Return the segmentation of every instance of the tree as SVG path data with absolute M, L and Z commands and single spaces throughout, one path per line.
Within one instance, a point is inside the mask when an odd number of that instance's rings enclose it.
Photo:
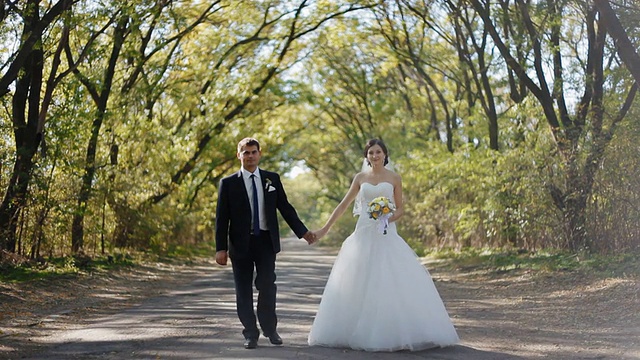
M 210 3 L 194 21 L 186 25 L 184 29 L 178 28 L 177 33 L 168 35 L 164 41 L 160 41 L 156 48 L 149 49 L 150 39 L 154 37 L 155 32 L 165 31 L 167 24 L 160 25 L 159 21 L 164 11 L 170 11 L 171 1 L 159 3 L 149 9 L 149 18 L 148 23 L 144 23 L 141 19 L 130 13 L 141 10 L 130 6 L 125 6 L 115 11 L 113 16 L 108 23 L 89 38 L 93 39 L 113 24 L 112 40 L 106 43 L 111 46 L 102 77 L 93 80 L 81 72 L 76 64 L 78 60 L 74 60 L 71 47 L 67 45 L 66 52 L 70 65 L 75 68 L 74 73 L 86 87 L 95 105 L 95 113 L 91 128 L 91 134 L 87 147 L 81 185 L 77 198 L 77 209 L 74 215 L 72 225 L 72 251 L 76 252 L 82 249 L 83 245 L 84 230 L 83 223 L 97 168 L 96 159 L 101 130 L 107 114 L 109 99 L 113 91 L 113 83 L 118 70 L 123 71 L 118 68 L 127 39 L 132 33 L 141 33 L 142 37 L 139 47 L 136 66 L 122 87 L 123 96 L 127 93 L 137 81 L 145 65 L 152 55 L 158 54 L 160 49 L 178 43 L 198 25 L 202 23 L 216 6 L 217 2 Z M 89 48 L 95 44 L 90 40 L 86 48 L 80 50 L 81 55 Z M 87 72 L 95 72 L 95 63 L 87 67 Z M 128 52 L 128 56 L 132 56 L 132 52 Z
M 595 176 L 607 146 L 613 137 L 617 125 L 625 116 L 636 95 L 637 85 L 626 84 L 627 96 L 618 106 L 617 114 L 608 118 L 605 109 L 613 107 L 617 103 L 611 102 L 617 94 L 606 97 L 605 58 L 612 55 L 607 52 L 605 27 L 600 25 L 601 20 L 595 7 L 580 7 L 580 3 L 576 3 L 573 14 L 584 14 L 588 43 L 577 45 L 587 47 L 586 64 L 581 68 L 572 64 L 567 68 L 563 51 L 575 39 L 565 38 L 562 28 L 571 12 L 561 8 L 561 3 L 554 1 L 541 2 L 536 7 L 519 0 L 513 2 L 501 1 L 496 7 L 491 1 L 469 0 L 471 4 L 481 17 L 495 45 L 507 64 L 535 97 L 543 111 L 565 167 L 564 178 L 559 184 L 549 184 L 549 188 L 564 219 L 567 248 L 575 252 L 589 247 L 589 239 L 586 230 L 586 208 L 591 195 Z M 528 61 L 519 61 L 509 44 L 497 29 L 496 22 L 506 18 L 516 19 L 526 28 L 527 40 L 533 52 L 532 67 Z M 582 71 L 583 94 L 574 111 L 570 111 L 566 93 L 565 77 L 571 72 L 575 75 L 578 70 Z M 552 68 L 547 71 L 544 63 L 550 63 Z
M 178 103 L 187 103 L 191 106 L 186 109 L 172 109 L 171 114 L 156 114 L 151 109 L 162 106 L 155 101 L 167 100 L 160 96 L 155 97 L 146 105 L 149 114 L 173 119 L 172 136 L 187 136 L 192 139 L 177 161 L 172 161 L 169 172 L 161 174 L 156 187 L 139 204 L 122 204 L 118 206 L 123 215 L 116 231 L 116 244 L 126 247 L 140 218 L 137 214 L 144 214 L 175 192 L 186 181 L 198 176 L 198 172 L 206 170 L 210 181 L 220 177 L 229 169 L 230 160 L 227 155 L 218 156 L 213 164 L 201 164 L 214 143 L 218 146 L 226 142 L 225 133 L 233 128 L 234 122 L 259 117 L 264 108 L 259 100 L 271 96 L 272 87 L 284 71 L 297 62 L 305 46 L 305 38 L 330 21 L 345 14 L 374 6 L 368 3 L 327 4 L 301 1 L 296 4 L 289 2 L 274 2 L 238 3 L 224 8 L 225 12 L 209 20 L 214 26 L 199 33 L 200 38 L 190 38 L 177 53 L 176 63 L 191 64 L 191 60 L 183 57 L 196 49 L 199 53 L 201 42 L 211 46 L 211 50 L 199 60 L 202 67 L 194 66 L 193 73 L 177 75 L 175 79 L 176 83 L 188 82 L 191 89 L 179 94 Z M 236 27 L 232 24 L 252 19 L 242 27 Z M 173 79 L 172 75 L 166 73 L 164 79 Z M 245 126 L 242 131 L 246 133 L 251 129 Z M 168 149 L 154 149 L 164 151 Z
M 9 7 L 10 11 L 3 14 L 1 19 L 4 23 L 8 18 L 12 18 L 9 23 L 14 21 L 13 16 L 21 17 L 23 26 L 20 44 L 16 53 L 11 56 L 6 71 L 0 79 L 0 97 L 10 93 L 10 86 L 15 80 L 15 89 L 12 94 L 11 115 L 15 145 L 15 156 L 12 174 L 0 207 L 0 249 L 15 251 L 16 240 L 15 236 L 18 216 L 25 203 L 33 169 L 35 156 L 44 138 L 44 127 L 53 89 L 60 80 L 55 78 L 60 56 L 60 51 L 55 52 L 49 80 L 45 81 L 44 69 L 45 65 L 45 54 L 43 35 L 49 27 L 71 9 L 73 1 L 58 1 L 41 16 L 41 5 L 39 0 L 29 0 L 23 4 L 23 8 Z M 42 98 L 43 87 L 46 82 L 45 98 Z M 60 40 L 60 46 L 67 39 L 63 36 Z
M 629 70 L 635 79 L 637 83 L 640 83 L 640 57 L 635 50 L 635 46 L 631 42 L 617 16 L 611 6 L 609 1 L 605 0 L 594 0 L 595 5 L 602 17 L 602 23 L 607 30 L 609 34 L 616 42 L 618 54 Z

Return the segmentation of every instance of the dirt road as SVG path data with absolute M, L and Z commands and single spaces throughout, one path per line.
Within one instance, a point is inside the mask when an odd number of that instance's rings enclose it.
M 108 314 L 87 314 L 82 318 L 72 317 L 73 309 L 48 315 L 38 322 L 38 330 L 25 337 L 15 332 L 10 336 L 0 337 L 0 344 L 6 340 L 8 351 L 0 351 L 0 358 L 7 359 L 328 359 L 440 359 L 444 360 L 535 359 L 640 359 L 640 320 L 639 283 L 637 279 L 595 279 L 575 284 L 560 276 L 548 277 L 525 273 L 491 277 L 435 269 L 431 272 L 461 338 L 461 344 L 455 347 L 417 352 L 366 353 L 344 349 L 307 347 L 306 338 L 336 251 L 309 246 L 302 240 L 286 239 L 277 262 L 279 330 L 286 344 L 281 347 L 272 346 L 262 337 L 257 350 L 244 350 L 240 326 L 235 313 L 231 267 L 203 266 L 192 268 L 182 284 L 174 285 L 170 289 L 158 288 L 159 295 L 147 298 L 135 306 L 112 311 Z

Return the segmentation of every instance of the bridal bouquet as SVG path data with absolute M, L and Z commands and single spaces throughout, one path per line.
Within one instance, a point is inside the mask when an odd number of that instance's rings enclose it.
M 376 220 L 380 220 L 377 227 L 380 232 L 387 235 L 388 220 L 396 209 L 394 204 L 386 197 L 377 197 L 372 200 L 368 203 L 367 212 L 370 218 Z

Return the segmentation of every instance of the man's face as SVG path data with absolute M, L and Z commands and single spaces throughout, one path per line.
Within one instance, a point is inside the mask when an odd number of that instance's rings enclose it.
M 257 146 L 253 145 L 245 145 L 241 150 L 237 155 L 237 156 L 241 163 L 244 168 L 249 171 L 252 172 L 257 168 L 261 157 L 261 151 L 259 151 Z

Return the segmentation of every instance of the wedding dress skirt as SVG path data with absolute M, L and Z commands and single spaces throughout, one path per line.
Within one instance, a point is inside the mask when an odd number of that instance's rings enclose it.
M 368 351 L 420 350 L 428 348 L 454 345 L 460 340 L 429 273 L 419 261 L 415 253 L 397 233 L 395 223 L 389 224 L 386 235 L 378 230 L 376 220 L 370 219 L 366 211 L 368 201 L 381 195 L 393 199 L 393 184 L 384 182 L 376 185 L 365 183 L 360 188 L 363 213 L 359 218 L 355 230 L 344 242 L 333 266 L 308 338 L 309 345 L 349 348 Z

